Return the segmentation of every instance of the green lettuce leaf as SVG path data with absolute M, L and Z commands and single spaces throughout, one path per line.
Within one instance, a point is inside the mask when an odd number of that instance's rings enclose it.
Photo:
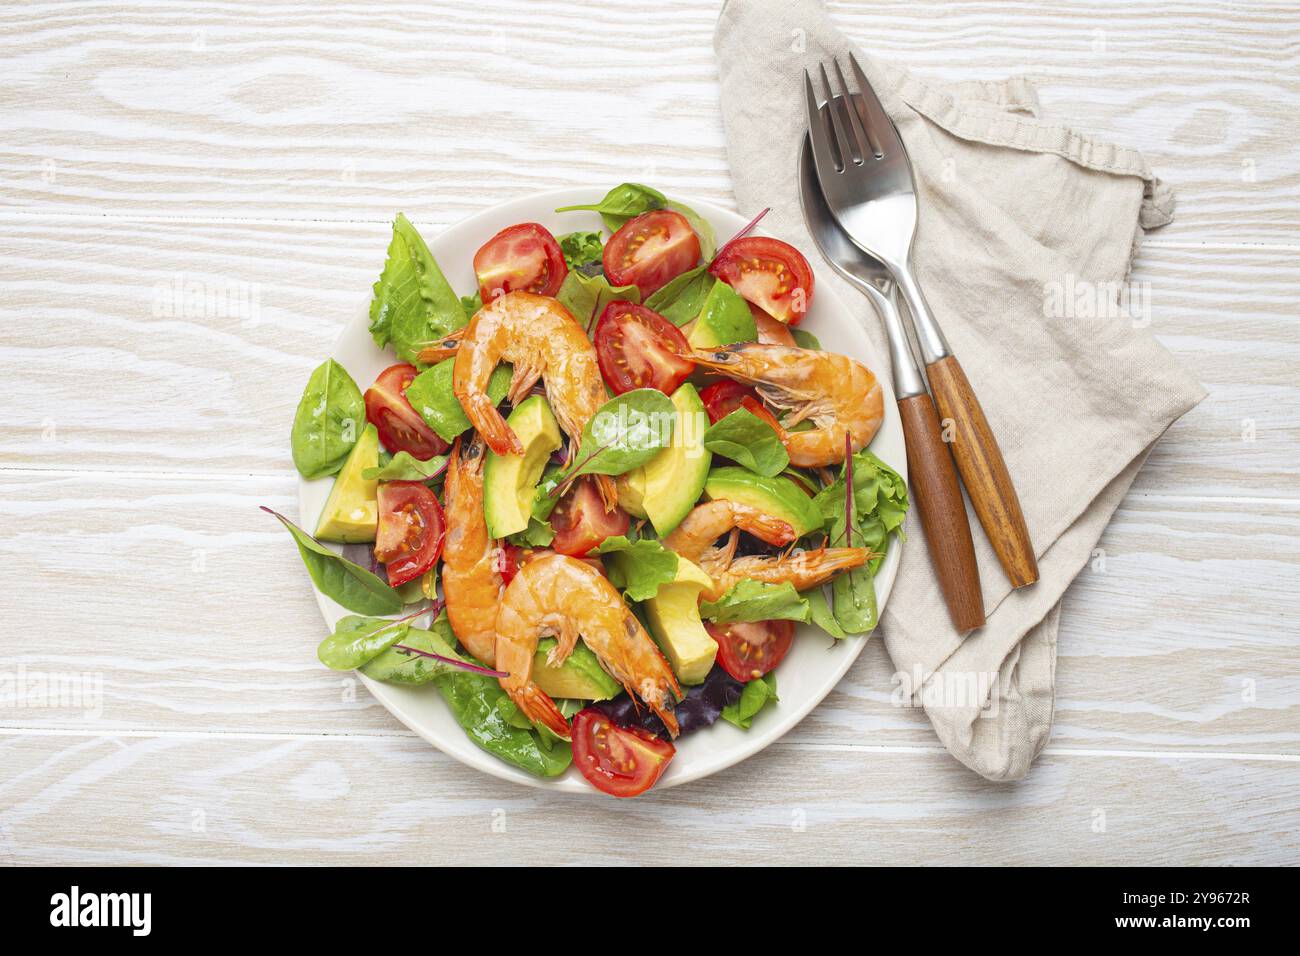
M 374 285 L 369 328 L 375 342 L 381 349 L 391 343 L 399 359 L 416 363 L 419 351 L 467 323 L 467 317 L 460 300 L 454 292 L 416 229 L 404 215 L 399 213 L 393 225 L 393 234 L 382 273 Z
M 570 270 L 588 271 L 588 267 L 598 266 L 602 263 L 603 245 L 600 232 L 595 231 L 576 231 L 559 236 L 557 240 L 561 248 L 567 265 Z
M 581 324 L 589 330 L 610 302 L 619 300 L 640 303 L 640 290 L 634 285 L 613 287 L 603 275 L 588 276 L 578 271 L 570 271 L 555 296 Z
M 426 481 L 440 475 L 446 467 L 448 457 L 440 455 L 427 460 L 419 460 L 404 450 L 400 450 L 386 462 L 376 467 L 364 469 L 361 476 L 364 480 L 399 481 Z
M 678 276 L 651 294 L 646 300 L 645 305 L 660 314 L 679 327 L 697 318 L 703 307 L 710 291 L 718 280 L 707 271 L 707 265 L 701 265 Z
M 471 424 L 453 391 L 454 357 L 447 359 L 420 373 L 407 388 L 404 394 L 411 406 L 443 440 L 450 443 L 458 436 L 470 428 Z M 488 379 L 487 394 L 494 404 L 503 400 L 507 392 L 512 373 L 510 365 L 499 365 Z
M 717 601 L 701 603 L 700 616 L 720 624 L 740 621 L 747 622 L 770 620 L 790 620 L 806 624 L 811 618 L 811 609 L 807 600 L 797 592 L 791 583 L 772 584 L 750 579 L 743 579 L 733 585 Z
M 738 701 L 724 707 L 721 714 L 722 718 L 742 729 L 749 729 L 755 716 L 769 703 L 775 703 L 779 701 L 776 691 L 776 675 L 772 671 L 763 677 L 746 683 Z
M 679 556 L 663 546 L 658 540 L 645 538 L 632 541 L 621 535 L 607 538 L 595 549 L 597 554 L 614 556 L 607 564 L 607 572 L 611 582 L 626 593 L 628 598 L 635 601 L 648 600 L 656 595 L 660 586 L 672 582 L 676 576 Z
M 750 470 L 767 477 L 774 477 L 782 473 L 789 464 L 789 456 L 772 426 L 745 408 L 737 408 L 709 428 L 704 434 L 703 443 L 707 450 L 731 459 Z

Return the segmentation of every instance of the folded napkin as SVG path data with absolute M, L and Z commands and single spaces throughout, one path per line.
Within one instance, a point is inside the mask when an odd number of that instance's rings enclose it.
M 988 624 L 963 639 L 953 629 L 930 565 L 920 521 L 909 518 L 901 568 L 881 621 L 884 639 L 903 690 L 924 707 L 942 742 L 958 760 L 989 779 L 1022 778 L 1050 735 L 1060 597 L 1086 561 L 1149 451 L 1168 426 L 1205 396 L 1202 388 L 1147 331 L 1146 298 L 1127 296 L 1128 310 L 1117 306 L 1142 231 L 1171 221 L 1174 197 L 1137 152 L 1092 139 L 1041 117 L 1034 89 L 1026 82 L 948 84 L 921 79 L 854 49 L 815 0 L 728 0 L 716 30 L 723 114 L 736 198 L 744 215 L 771 206 L 764 228 L 795 243 L 818 268 L 818 283 L 831 285 L 857 311 L 882 363 L 888 356 L 882 325 L 862 296 L 823 266 L 801 218 L 795 163 L 806 127 L 801 70 L 853 49 L 907 145 L 919 191 L 920 220 L 913 260 L 929 302 L 977 392 L 1016 484 L 1038 558 L 1041 580 L 1014 592 L 971 511 Z

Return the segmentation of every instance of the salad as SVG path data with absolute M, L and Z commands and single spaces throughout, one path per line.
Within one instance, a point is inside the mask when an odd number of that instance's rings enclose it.
M 801 623 L 818 626 L 836 641 L 871 632 L 878 621 L 873 578 L 909 507 L 905 482 L 867 448 L 883 419 L 883 393 L 872 371 L 853 359 L 825 350 L 800 324 L 812 304 L 815 278 L 804 256 L 783 241 L 749 235 L 753 223 L 719 247 L 710 224 L 690 208 L 645 185 L 624 183 L 595 204 L 558 209 L 596 211 L 606 229 L 554 235 L 538 222 L 518 223 L 486 239 L 472 260 L 477 287 L 459 296 L 412 223 L 399 213 L 370 308 L 370 334 L 395 360 L 365 391 L 331 358 L 312 372 L 292 423 L 292 459 L 304 479 L 334 479 L 320 519 L 309 532 L 278 513 L 317 588 L 348 611 L 317 649 L 325 666 L 439 693 L 472 742 L 507 763 L 543 778 L 574 766 L 597 790 L 630 797 L 653 787 L 675 755 L 674 740 L 723 720 L 746 730 L 778 703 L 777 673 Z

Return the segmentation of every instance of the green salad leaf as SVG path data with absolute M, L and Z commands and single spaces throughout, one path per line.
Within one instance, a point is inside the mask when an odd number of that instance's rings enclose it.
M 556 294 L 556 298 L 588 331 L 611 301 L 627 301 L 640 304 L 640 290 L 634 285 L 613 287 L 603 275 L 588 276 L 578 271 L 570 271 Z
M 660 586 L 671 582 L 676 577 L 679 559 L 676 553 L 667 549 L 656 539 L 644 538 L 632 541 L 623 535 L 607 537 L 596 549 L 597 554 L 614 556 L 607 563 L 607 572 L 611 583 L 625 592 L 628 599 L 642 601 L 655 597 Z
M 397 481 L 425 481 L 441 475 L 447 465 L 447 456 L 439 455 L 427 460 L 419 460 L 403 449 L 380 466 L 363 469 L 361 477 L 366 480 Z
M 470 428 L 471 424 L 453 390 L 454 367 L 456 359 L 452 357 L 444 360 L 422 372 L 414 378 L 404 393 L 407 400 L 428 425 L 445 441 L 450 442 Z M 505 399 L 512 373 L 510 365 L 500 365 L 491 374 L 486 391 L 491 401 L 495 404 Z
M 700 603 L 700 615 L 717 623 L 748 622 L 770 620 L 789 620 L 806 623 L 810 620 L 811 612 L 808 601 L 798 593 L 790 582 L 772 584 L 751 579 L 742 579 L 728 589 L 717 601 Z
M 815 496 L 814 502 L 824 517 L 824 529 L 832 545 L 867 547 L 878 555 L 865 566 L 839 576 L 831 583 L 832 611 L 838 624 L 849 634 L 868 633 L 878 624 L 878 613 L 873 578 L 887 551 L 891 533 L 899 533 L 909 505 L 905 481 L 869 450 L 864 449 L 851 457 L 853 485 L 851 527 L 846 530 L 846 512 L 845 473 L 850 470 L 848 462 L 839 477 Z
M 701 265 L 676 277 L 650 295 L 644 303 L 647 307 L 657 312 L 679 327 L 697 318 L 703 307 L 713 286 L 718 280 L 707 271 L 707 265 Z
M 612 233 L 629 220 L 650 210 L 664 208 L 668 202 L 664 194 L 650 187 L 634 183 L 623 183 L 611 189 L 599 203 L 561 207 L 554 210 L 558 212 L 588 210 L 598 212 L 606 226 Z
M 820 628 L 836 640 L 844 639 L 851 636 L 839 623 L 832 611 L 823 588 L 819 586 L 800 593 L 808 603 L 810 610 L 810 623 L 814 624 Z
M 406 621 L 368 616 L 349 615 L 339 620 L 333 633 L 322 641 L 318 648 L 318 659 L 327 667 L 337 670 L 352 670 L 361 667 L 382 652 L 402 640 L 411 628 Z
M 823 349 L 820 342 L 814 334 L 802 328 L 792 328 L 790 330 L 797 346 L 801 348 L 817 350 Z
M 417 230 L 404 215 L 399 213 L 393 225 L 393 232 L 382 274 L 373 286 L 374 296 L 370 311 L 370 330 L 375 343 L 382 349 L 391 342 L 399 360 L 416 363 L 419 351 L 465 325 L 468 320 L 460 299 L 452 289 Z
M 764 676 L 746 683 L 739 699 L 736 703 L 724 706 L 720 716 L 736 726 L 746 730 L 750 728 L 754 717 L 769 703 L 779 702 L 776 690 L 776 681 L 775 672 L 771 672 Z
M 291 447 L 294 464 L 304 478 L 313 479 L 337 473 L 341 469 L 366 422 L 363 396 L 358 387 L 344 368 L 332 359 L 328 359 L 313 371 L 296 410 L 291 433 Z
M 671 443 L 676 419 L 676 409 L 667 395 L 655 389 L 640 388 L 616 396 L 601 406 L 584 428 L 579 445 L 578 458 L 564 475 L 565 481 L 583 474 L 619 475 L 643 465 Z
M 774 477 L 782 473 L 789 464 L 789 455 L 771 425 L 744 408 L 737 408 L 714 424 L 704 433 L 703 443 L 705 448 L 714 453 L 727 457 L 748 469 L 766 477 Z
M 309 574 L 318 589 L 328 597 L 347 609 L 361 615 L 382 615 L 396 613 L 405 605 L 396 591 L 371 572 L 335 553 L 282 515 L 263 506 L 263 510 L 277 518 L 294 538 Z
M 467 318 L 472 318 L 483 306 L 480 291 L 475 291 L 472 295 L 466 296 L 461 296 L 459 300 L 463 311 Z
M 692 228 L 696 233 L 700 243 L 702 260 L 707 263 L 711 261 L 717 249 L 717 241 L 715 232 L 711 224 L 692 209 L 684 204 L 675 201 L 669 200 L 666 207 L 677 212 L 687 219 Z
M 559 236 L 557 239 L 569 269 L 591 273 L 590 267 L 595 266 L 598 270 L 602 263 L 603 245 L 600 232 L 594 231 L 576 231 Z

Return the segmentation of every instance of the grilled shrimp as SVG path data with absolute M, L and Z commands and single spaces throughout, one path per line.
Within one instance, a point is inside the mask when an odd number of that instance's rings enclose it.
M 580 636 L 605 667 L 632 695 L 639 697 L 657 714 L 674 737 L 679 726 L 672 710 L 674 700 L 682 696 L 677 680 L 661 653 L 609 580 L 591 565 L 569 556 L 552 554 L 524 563 L 505 591 L 496 620 L 497 638 L 495 667 L 508 673 L 499 682 L 526 717 L 567 739 L 570 735 L 567 722 L 552 700 L 532 680 L 532 669 L 539 637 L 553 633 L 558 640 L 547 661 L 557 666 L 568 657 Z
M 501 574 L 502 560 L 499 542 L 489 536 L 483 511 L 483 469 L 486 456 L 484 443 L 477 435 L 471 440 L 457 439 L 451 452 L 445 483 L 445 511 L 447 526 L 443 555 L 442 583 L 448 621 L 461 644 L 486 665 L 493 666 L 496 652 L 496 614 L 505 585 Z
M 740 528 L 771 544 L 781 546 L 794 540 L 794 530 L 788 522 L 767 515 L 750 506 L 724 499 L 714 499 L 696 506 L 662 542 L 663 546 L 697 565 L 718 538 L 736 528 Z
M 824 583 L 840 573 L 864 565 L 875 556 L 869 549 L 856 547 L 822 548 L 812 551 L 795 551 L 777 556 L 748 556 L 732 559 L 727 558 L 721 553 L 712 560 L 706 557 L 700 567 L 714 580 L 714 592 L 702 595 L 706 600 L 716 600 L 735 584 L 744 579 L 751 579 L 772 584 L 791 583 L 798 592 Z
M 782 431 L 780 436 L 794 466 L 815 467 L 843 462 L 847 435 L 855 452 L 866 446 L 879 428 L 884 414 L 882 389 L 874 374 L 859 362 L 837 353 L 771 344 L 741 343 L 713 350 L 694 352 L 694 361 L 722 375 L 755 386 L 766 402 L 792 413 L 785 426 L 809 419 L 818 427 L 798 432 Z

